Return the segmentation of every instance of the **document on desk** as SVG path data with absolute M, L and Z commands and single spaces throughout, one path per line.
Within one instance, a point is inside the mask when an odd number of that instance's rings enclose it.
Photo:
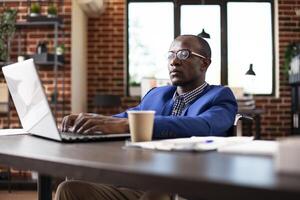
M 14 135 L 25 134 L 29 134 L 23 129 L 0 129 L 0 136 Z
M 279 145 L 277 141 L 256 140 L 254 140 L 249 142 L 240 144 L 223 146 L 218 148 L 218 152 L 227 153 L 253 155 L 276 156 L 275 155 L 277 154 Z
M 126 142 L 125 146 L 130 147 L 137 147 L 145 149 L 152 149 L 168 151 L 204 151 L 215 150 L 223 146 L 239 144 L 249 142 L 253 140 L 253 137 L 223 137 L 209 136 L 207 137 L 194 137 L 186 138 L 170 139 L 153 141 L 145 142 Z

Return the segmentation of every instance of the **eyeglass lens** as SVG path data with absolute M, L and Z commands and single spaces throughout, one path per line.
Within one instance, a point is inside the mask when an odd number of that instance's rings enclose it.
M 176 52 L 170 52 L 169 51 L 168 56 L 169 61 L 170 59 L 174 59 L 175 57 L 175 55 L 178 59 L 183 60 L 187 59 L 190 55 L 190 52 L 188 50 L 184 49 L 180 50 Z

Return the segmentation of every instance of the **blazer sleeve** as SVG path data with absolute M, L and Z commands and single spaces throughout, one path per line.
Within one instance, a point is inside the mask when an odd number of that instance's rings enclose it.
M 226 136 L 229 128 L 233 125 L 236 113 L 237 113 L 237 104 L 234 96 L 229 88 L 225 87 L 219 91 L 211 101 L 209 108 L 195 116 L 155 116 L 153 137 L 157 139 L 168 138 L 184 137 L 199 136 Z

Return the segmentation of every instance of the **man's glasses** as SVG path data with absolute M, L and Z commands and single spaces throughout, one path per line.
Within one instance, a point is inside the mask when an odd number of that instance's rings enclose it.
M 176 58 L 176 57 L 180 60 L 184 60 L 188 59 L 191 55 L 194 55 L 201 58 L 206 59 L 206 57 L 197 53 L 193 52 L 188 49 L 183 49 L 179 50 L 177 52 L 169 51 L 167 55 L 168 60 L 171 60 Z

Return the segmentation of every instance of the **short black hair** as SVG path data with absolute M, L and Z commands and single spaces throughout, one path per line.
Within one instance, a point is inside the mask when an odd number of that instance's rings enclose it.
M 209 59 L 211 58 L 211 50 L 210 46 L 206 40 L 199 36 L 186 34 L 187 35 L 181 35 L 177 37 L 191 37 L 195 38 L 198 42 L 199 46 L 199 53 Z

